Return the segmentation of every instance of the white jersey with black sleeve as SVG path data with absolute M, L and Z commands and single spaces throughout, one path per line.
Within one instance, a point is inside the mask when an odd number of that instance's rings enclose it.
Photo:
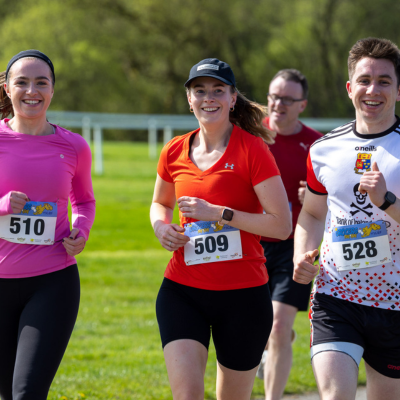
M 363 195 L 357 190 L 363 172 L 371 170 L 372 163 L 376 161 L 380 170 L 385 178 L 388 190 L 400 198 L 400 120 L 397 116 L 397 122 L 389 129 L 379 134 L 361 134 L 356 131 L 356 125 L 353 121 L 334 130 L 315 142 L 311 147 L 307 164 L 307 182 L 309 190 L 318 195 L 326 195 L 328 208 L 323 239 L 320 250 L 320 271 L 314 283 L 313 293 L 322 293 L 359 304 L 386 309 L 400 310 L 400 224 L 370 202 L 368 194 Z

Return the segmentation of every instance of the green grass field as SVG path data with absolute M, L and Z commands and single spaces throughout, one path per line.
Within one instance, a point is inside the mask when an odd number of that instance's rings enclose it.
M 94 178 L 94 187 L 97 203 L 96 220 L 86 249 L 78 258 L 82 287 L 81 306 L 76 326 L 64 358 L 54 381 L 48 398 L 52 400 L 105 399 L 172 399 L 167 377 L 155 313 L 155 300 L 170 253 L 162 249 L 154 235 L 149 222 L 149 210 L 156 173 L 156 162 L 148 160 L 146 144 L 109 142 L 104 145 L 105 175 Z M 294 325 L 299 337 L 294 345 L 294 358 L 292 371 L 286 389 L 286 393 L 298 393 L 317 390 L 309 359 L 309 322 L 305 312 L 300 312 Z M 215 399 L 216 357 L 211 344 L 205 382 L 205 399 Z M 263 383 L 256 378 L 253 393 L 253 398 L 261 398 L 263 394 Z M 365 383 L 365 373 L 362 367 L 360 375 L 360 383 Z

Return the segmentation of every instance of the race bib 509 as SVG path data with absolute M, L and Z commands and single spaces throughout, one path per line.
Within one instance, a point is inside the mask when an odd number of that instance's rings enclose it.
M 189 237 L 190 241 L 184 246 L 184 255 L 186 264 L 191 265 L 237 259 L 242 259 L 242 248 L 240 230 L 227 225 L 221 225 L 216 221 L 199 221 L 184 225 L 185 231 L 185 235 Z

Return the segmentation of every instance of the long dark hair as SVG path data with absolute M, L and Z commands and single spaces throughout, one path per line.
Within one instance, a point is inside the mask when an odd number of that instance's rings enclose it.
M 11 100 L 8 96 L 4 88 L 4 83 L 6 83 L 6 73 L 5 71 L 0 73 L 0 107 L 1 119 L 3 119 L 9 116 L 13 117 L 14 115 L 13 108 Z
M 263 123 L 264 119 L 268 116 L 268 110 L 267 106 L 249 100 L 235 88 L 231 85 L 231 91 L 237 93 L 237 100 L 233 111 L 230 112 L 229 116 L 230 122 L 231 122 L 239 127 L 255 136 L 260 137 L 268 144 L 273 144 L 275 141 L 276 133 L 268 129 Z

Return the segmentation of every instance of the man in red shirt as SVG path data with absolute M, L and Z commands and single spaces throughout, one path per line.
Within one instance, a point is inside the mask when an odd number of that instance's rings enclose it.
M 269 87 L 268 99 L 269 117 L 264 121 L 269 129 L 277 133 L 274 144 L 269 147 L 276 160 L 288 197 L 292 215 L 293 231 L 304 199 L 306 180 L 306 162 L 310 146 L 313 142 L 321 137 L 320 133 L 302 124 L 299 120 L 299 114 L 303 112 L 307 105 L 308 85 L 305 76 L 295 69 L 285 69 L 279 71 L 272 80 Z M 262 237 L 261 242 L 264 249 L 264 254 L 267 259 L 266 264 L 269 276 L 269 285 L 273 301 L 274 319 L 273 326 L 266 350 L 257 375 L 260 379 L 264 378 L 266 400 L 281 399 L 289 374 L 292 362 L 292 343 L 296 335 L 292 328 L 297 311 L 307 311 L 311 285 L 302 285 L 293 281 L 293 232 L 287 240 L 280 241 L 276 239 Z

